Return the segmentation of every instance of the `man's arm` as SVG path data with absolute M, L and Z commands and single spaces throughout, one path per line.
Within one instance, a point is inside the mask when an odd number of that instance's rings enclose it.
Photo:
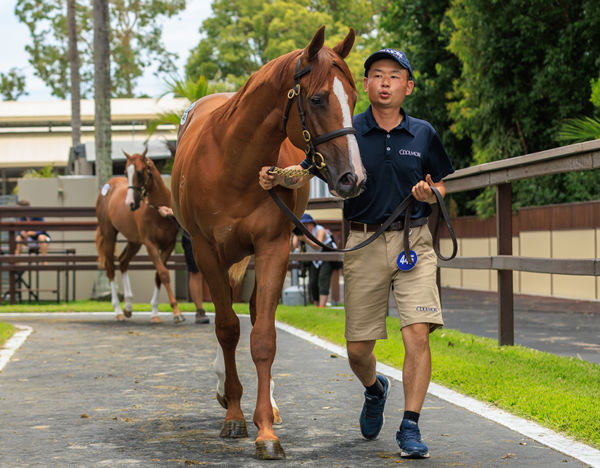
M 259 172 L 259 183 L 264 190 L 269 190 L 278 185 L 281 185 L 287 188 L 293 189 L 301 187 L 309 181 L 314 176 L 311 174 L 301 176 L 297 176 L 277 174 L 268 173 L 272 166 L 263 166 Z M 300 165 L 293 165 L 286 168 L 283 170 L 304 170 Z

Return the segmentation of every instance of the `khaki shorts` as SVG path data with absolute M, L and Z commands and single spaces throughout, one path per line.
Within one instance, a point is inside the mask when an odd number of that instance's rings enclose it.
M 437 258 L 432 246 L 432 237 L 427 225 L 410 228 L 410 247 L 417 255 L 417 264 L 411 271 L 401 271 L 396 264 L 398 256 L 403 250 L 403 231 L 387 231 L 367 246 L 352 252 L 345 253 L 343 271 L 344 275 L 345 313 L 346 317 L 345 336 L 347 341 L 367 341 L 387 338 L 386 319 L 390 287 L 393 286 L 393 295 L 399 312 L 401 328 L 416 323 L 429 323 L 430 332 L 443 325 L 442 311 L 436 282 Z M 358 244 L 373 234 L 351 230 L 347 242 L 347 248 Z

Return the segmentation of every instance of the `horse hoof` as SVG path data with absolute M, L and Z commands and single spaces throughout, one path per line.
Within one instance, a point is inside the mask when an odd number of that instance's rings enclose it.
M 179 314 L 181 315 L 177 315 L 173 316 L 174 323 L 176 323 L 176 324 L 184 322 L 186 320 L 183 314 Z
M 286 458 L 285 453 L 283 449 L 279 440 L 275 439 L 276 440 L 269 440 L 259 441 L 255 442 L 255 458 L 262 460 L 278 460 Z
M 217 392 L 216 396 L 217 400 L 221 406 L 225 409 L 229 408 L 228 407 L 228 405 L 226 397 L 223 395 L 221 395 Z
M 150 322 L 156 324 L 162 323 L 161 322 L 161 320 L 159 316 L 153 316 L 155 317 L 151 317 Z
M 116 320 L 120 322 L 124 322 L 125 320 L 125 316 L 122 314 L 120 314 L 115 316 Z
M 229 420 L 224 422 L 224 424 L 219 437 L 226 438 L 241 438 L 248 437 L 248 434 L 245 420 Z
M 132 309 L 125 308 L 123 312 L 125 317 L 130 318 L 131 318 L 132 314 Z
M 281 417 L 278 409 L 273 408 L 274 420 L 273 424 L 277 425 L 281 425 L 282 423 L 282 419 Z

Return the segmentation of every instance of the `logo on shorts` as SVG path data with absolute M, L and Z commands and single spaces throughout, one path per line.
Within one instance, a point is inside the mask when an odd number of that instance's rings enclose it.
M 421 312 L 438 312 L 438 308 L 437 307 L 421 306 L 417 306 L 416 309 L 416 311 Z

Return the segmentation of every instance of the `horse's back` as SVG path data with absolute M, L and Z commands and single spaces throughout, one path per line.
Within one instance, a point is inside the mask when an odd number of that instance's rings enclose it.
M 182 137 L 190 127 L 196 127 L 202 123 L 209 113 L 210 113 L 228 101 L 235 93 L 216 93 L 205 96 L 194 102 L 186 112 L 182 118 L 182 122 L 178 130 L 178 140 L 182 138 Z

